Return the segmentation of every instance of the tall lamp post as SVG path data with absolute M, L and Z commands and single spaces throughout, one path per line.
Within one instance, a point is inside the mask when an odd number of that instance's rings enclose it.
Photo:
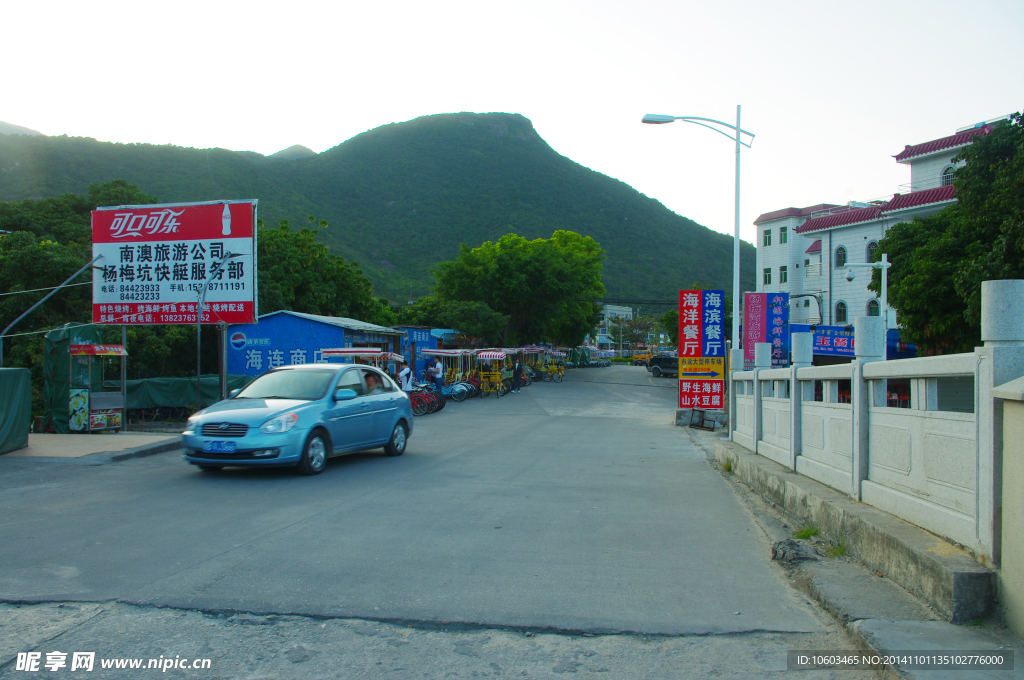
M 739 348 L 739 334 L 738 311 L 740 307 L 740 189 L 740 156 L 741 146 L 751 147 L 754 134 L 740 128 L 741 105 L 737 105 L 735 126 L 713 119 L 691 116 L 672 116 L 653 114 L 646 114 L 641 121 L 647 124 L 664 124 L 673 122 L 678 120 L 703 126 L 715 131 L 735 141 L 735 205 L 734 228 L 733 279 L 733 309 L 732 348 Z M 716 125 L 733 131 L 733 133 L 727 133 Z M 748 136 L 750 141 L 743 141 L 742 135 Z
M 870 267 L 881 271 L 881 286 L 880 313 L 884 320 L 884 325 L 886 332 L 889 330 L 889 321 L 888 317 L 889 309 L 887 302 L 887 270 L 891 267 L 891 263 L 887 260 L 887 253 L 883 253 L 879 262 L 867 263 L 846 263 L 846 267 Z M 846 280 L 852 282 L 855 277 L 853 270 L 849 270 L 846 275 Z

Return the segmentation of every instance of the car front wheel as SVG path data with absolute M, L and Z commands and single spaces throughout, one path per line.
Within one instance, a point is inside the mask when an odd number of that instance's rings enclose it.
M 401 456 L 405 451 L 407 440 L 407 432 L 405 427 L 402 423 L 398 423 L 395 428 L 389 442 L 384 448 L 386 455 L 394 457 Z
M 654 367 L 653 367 L 651 372 L 654 377 L 661 377 L 662 373 L 660 367 L 656 366 Z
M 325 467 L 327 455 L 327 441 L 323 432 L 319 431 L 314 431 L 307 440 L 304 448 L 303 453 L 297 466 L 299 473 L 306 475 L 316 475 L 322 473 Z

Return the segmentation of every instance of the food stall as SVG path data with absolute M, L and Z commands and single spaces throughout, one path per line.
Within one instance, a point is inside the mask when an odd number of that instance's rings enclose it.
M 124 391 L 108 392 L 92 388 L 91 378 L 94 374 L 93 363 L 98 357 L 101 361 L 99 386 L 103 385 L 104 371 L 102 359 L 106 357 L 126 357 L 128 353 L 123 345 L 71 344 L 69 354 L 69 431 L 74 432 L 87 432 L 122 429 L 124 413 Z

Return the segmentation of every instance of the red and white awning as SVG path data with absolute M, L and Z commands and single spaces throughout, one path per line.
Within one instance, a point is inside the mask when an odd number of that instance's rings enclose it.
M 547 353 L 555 357 L 562 357 L 566 356 L 566 352 L 555 351 L 551 351 Z
M 432 349 L 430 350 L 424 350 L 420 353 L 427 356 L 450 357 L 458 357 L 473 353 L 471 350 L 461 350 L 453 349 L 449 350 L 441 349 Z
M 505 359 L 507 355 L 504 350 L 482 350 L 475 353 L 479 359 L 491 360 L 496 359 Z
M 77 345 L 70 345 L 70 354 L 74 356 L 129 356 L 124 346 L 118 345 L 93 345 L 79 344 Z

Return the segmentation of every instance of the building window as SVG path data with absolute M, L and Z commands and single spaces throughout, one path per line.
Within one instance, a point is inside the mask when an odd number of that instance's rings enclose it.
M 788 243 L 788 228 L 783 226 L 780 230 L 780 238 L 779 243 L 784 244 Z
M 763 285 L 771 285 L 771 269 L 766 267 L 763 271 Z
M 768 247 L 766 246 L 771 246 L 771 229 L 763 231 L 763 246 Z
M 803 302 L 803 306 L 806 308 L 809 307 L 809 299 L 805 299 Z
M 847 258 L 847 253 L 845 247 L 840 246 L 836 248 L 835 253 L 835 267 L 840 268 L 845 267 Z
M 956 167 L 951 165 L 945 168 L 942 172 L 941 177 L 941 186 L 951 185 L 954 183 Z
M 873 262 L 875 258 L 875 255 L 878 249 L 878 242 L 872 241 L 867 245 L 866 258 L 867 256 L 866 262 Z
M 867 316 L 880 316 L 880 305 L 878 299 L 870 299 L 867 304 Z
M 805 259 L 804 263 L 805 267 L 806 268 L 810 263 L 810 259 Z
M 838 324 L 847 324 L 847 305 L 843 302 L 838 302 L 835 306 L 835 322 Z
M 780 275 L 779 278 L 779 283 L 783 284 L 788 282 L 788 266 L 782 266 L 779 270 Z

